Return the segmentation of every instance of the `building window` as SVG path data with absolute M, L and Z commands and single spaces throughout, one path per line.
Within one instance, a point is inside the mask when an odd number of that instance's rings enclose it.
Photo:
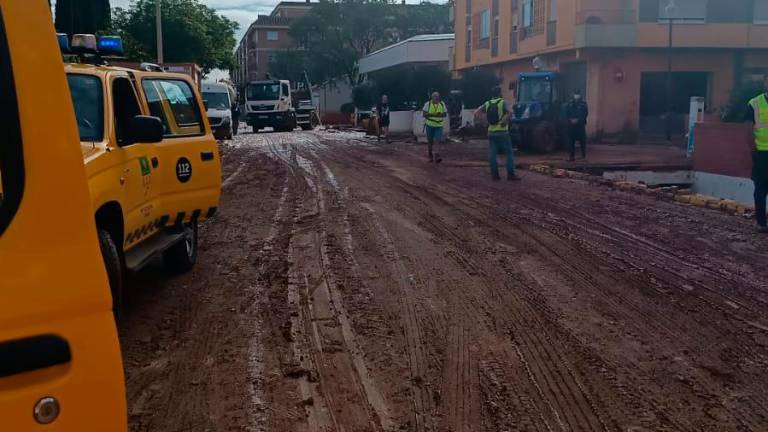
M 267 31 L 266 34 L 266 39 L 269 41 L 278 41 L 279 37 L 279 36 L 277 31 Z
M 659 21 L 663 22 L 667 22 L 670 18 L 678 22 L 699 23 L 705 23 L 707 14 L 707 0 L 663 0 L 659 2 Z M 674 8 L 669 8 L 670 4 L 674 4 Z
M 528 37 L 538 35 L 544 33 L 546 25 L 545 20 L 546 15 L 545 4 L 546 6 L 545 0 L 523 0 L 522 17 L 523 37 Z
M 468 63 L 471 61 L 472 41 L 472 30 L 470 26 L 467 30 L 466 34 L 465 53 L 465 62 Z
M 472 11 L 472 0 L 466 0 L 466 14 L 471 15 Z
M 557 0 L 550 0 L 549 3 L 549 21 L 556 21 L 557 19 L 557 7 L 558 3 Z
M 526 30 L 533 26 L 533 0 L 523 0 L 523 26 Z
M 494 17 L 499 15 L 499 0 L 492 0 L 492 14 Z
M 768 24 L 768 0 L 755 0 L 754 7 L 754 24 Z
M 480 39 L 486 39 L 490 37 L 490 12 L 487 8 L 481 12 L 480 19 Z
M 500 22 L 498 17 L 495 17 L 493 23 L 493 36 L 491 44 L 491 55 L 494 57 L 498 55 L 499 41 Z

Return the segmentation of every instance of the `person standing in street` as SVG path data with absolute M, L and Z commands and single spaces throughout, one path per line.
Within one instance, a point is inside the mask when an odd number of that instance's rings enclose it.
M 239 126 L 240 118 L 240 110 L 239 101 L 236 99 L 233 103 L 231 108 L 231 112 L 232 130 L 233 135 L 237 135 Z
M 752 179 L 754 183 L 754 190 L 755 212 L 758 233 L 768 233 L 768 227 L 766 219 L 766 200 L 768 193 L 768 75 L 764 79 L 764 92 L 758 96 L 749 101 L 748 106 L 749 116 L 754 125 L 754 137 L 755 147 L 753 153 L 753 160 Z
M 494 87 L 492 91 L 492 98 L 479 107 L 475 112 L 475 117 L 481 112 L 485 113 L 488 124 L 488 136 L 489 142 L 488 155 L 488 159 L 493 180 L 500 180 L 497 156 L 501 149 L 506 155 L 506 169 L 507 179 L 511 181 L 521 180 L 515 175 L 514 166 L 514 155 L 508 127 L 510 113 L 502 96 L 502 91 L 500 87 Z
M 580 142 L 581 148 L 581 158 L 586 159 L 586 127 L 588 115 L 588 108 L 587 104 L 583 99 L 580 90 L 575 90 L 572 99 L 565 105 L 565 112 L 568 123 L 568 130 L 569 148 L 570 154 L 569 161 L 575 161 L 575 151 L 576 141 Z
M 440 163 L 442 160 L 438 151 L 443 138 L 443 130 L 445 119 L 447 116 L 447 110 L 445 105 L 441 100 L 439 92 L 433 92 L 430 100 L 425 103 L 422 110 L 425 121 L 425 128 L 428 145 L 428 154 L 430 162 Z M 438 145 L 433 154 L 433 147 L 436 143 Z
M 378 125 L 378 139 L 379 143 L 382 139 L 388 144 L 388 133 L 390 121 L 390 108 L 388 104 L 388 95 L 382 95 L 381 100 L 376 107 L 376 114 Z

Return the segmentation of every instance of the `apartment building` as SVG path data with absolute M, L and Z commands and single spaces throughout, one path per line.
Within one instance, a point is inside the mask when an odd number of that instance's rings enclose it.
M 230 76 L 239 90 L 249 81 L 264 79 L 268 71 L 269 64 L 280 51 L 294 48 L 296 44 L 289 34 L 290 26 L 292 21 L 303 16 L 311 10 L 313 4 L 308 1 L 285 1 L 278 3 L 269 15 L 259 15 L 256 20 L 251 24 L 239 43 L 235 53 L 236 61 L 239 67 L 235 70 L 230 71 Z
M 500 78 L 508 99 L 514 99 L 518 73 L 533 70 L 532 60 L 538 56 L 544 69 L 562 72 L 567 93 L 578 87 L 584 92 L 591 109 L 589 129 L 591 134 L 612 134 L 632 132 L 654 134 L 662 131 L 668 96 L 672 105 L 674 129 L 681 134 L 691 95 L 705 97 L 708 111 L 713 112 L 727 104 L 733 87 L 748 79 L 761 79 L 768 71 L 768 0 L 455 0 L 454 15 L 455 34 L 454 67 L 458 74 L 471 68 L 491 68 Z M 671 58 L 673 91 L 669 96 L 666 90 L 668 63 Z

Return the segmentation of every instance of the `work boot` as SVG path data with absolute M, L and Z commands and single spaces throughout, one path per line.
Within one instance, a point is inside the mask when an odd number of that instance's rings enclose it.
M 756 230 L 758 233 L 767 234 L 768 234 L 768 226 L 757 225 Z
M 512 175 L 508 175 L 507 178 L 508 181 L 518 181 L 522 180 L 521 177 L 520 177 L 515 174 L 510 174 Z

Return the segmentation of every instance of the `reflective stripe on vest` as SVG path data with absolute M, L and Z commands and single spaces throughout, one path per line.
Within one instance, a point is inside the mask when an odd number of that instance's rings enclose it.
M 501 122 L 504 115 L 503 108 L 503 99 L 499 98 L 497 99 L 493 99 L 487 102 L 486 103 L 486 114 L 488 110 L 494 108 L 498 110 L 498 116 L 500 123 L 492 125 L 489 123 L 488 130 L 489 133 L 496 132 L 508 132 L 508 124 L 505 122 Z
M 755 145 L 757 151 L 768 151 L 768 101 L 766 98 L 765 93 L 752 99 L 749 103 L 754 111 L 754 119 L 755 123 L 754 127 Z
M 430 100 L 428 103 L 428 114 L 441 114 L 446 111 L 445 106 L 443 102 L 437 104 L 433 104 Z M 444 117 L 429 117 L 425 119 L 425 125 L 432 127 L 443 127 L 444 121 Z

